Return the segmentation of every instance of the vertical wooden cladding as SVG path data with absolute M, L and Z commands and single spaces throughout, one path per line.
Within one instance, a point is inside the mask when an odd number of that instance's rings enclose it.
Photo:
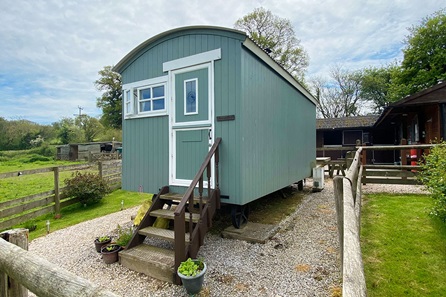
M 244 35 L 228 31 L 209 29 L 192 29 L 178 31 L 155 40 L 142 49 L 123 67 L 122 80 L 124 84 L 162 76 L 168 74 L 162 70 L 162 64 L 165 62 L 216 49 L 221 48 L 222 56 L 221 60 L 214 61 L 214 85 L 215 103 L 213 117 L 230 114 L 237 115 L 240 98 L 240 58 L 241 44 L 245 39 Z M 159 187 L 169 184 L 169 137 L 168 116 L 131 119 L 123 121 L 123 180 L 122 185 L 125 190 L 137 191 L 141 184 L 145 192 L 157 193 Z M 239 127 L 235 121 L 216 123 L 214 137 L 222 137 L 222 143 L 220 149 L 220 157 L 222 166 L 220 166 L 220 182 L 222 194 L 234 197 L 239 183 L 239 161 L 240 155 L 237 150 Z
M 243 99 L 241 108 L 243 116 L 241 126 L 241 164 L 241 197 L 243 204 L 274 191 L 309 176 L 311 168 L 310 163 L 315 160 L 316 131 L 315 106 L 297 90 L 247 50 L 242 51 L 242 86 L 241 95 Z

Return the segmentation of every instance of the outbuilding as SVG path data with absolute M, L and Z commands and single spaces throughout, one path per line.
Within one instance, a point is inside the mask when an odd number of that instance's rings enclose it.
M 142 43 L 129 53 L 113 69 L 122 75 L 123 91 L 123 157 L 122 187 L 126 190 L 156 193 L 162 186 L 169 185 L 179 190 L 183 187 L 188 187 L 214 140 L 218 137 L 222 139 L 220 147 L 220 186 L 222 202 L 237 205 L 244 205 L 256 199 L 310 176 L 316 156 L 316 101 L 308 91 L 243 32 L 227 28 L 204 26 L 195 26 L 174 29 L 155 36 Z

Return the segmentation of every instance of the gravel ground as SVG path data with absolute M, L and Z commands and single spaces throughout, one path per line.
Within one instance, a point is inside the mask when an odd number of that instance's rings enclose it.
M 209 234 L 205 237 L 205 244 L 200 248 L 199 256 L 204 258 L 208 266 L 204 284 L 200 296 L 332 296 L 333 291 L 339 291 L 340 283 L 340 270 L 339 251 L 332 184 L 331 180 L 327 180 L 323 192 L 311 193 L 310 188 L 305 188 L 305 197 L 295 212 L 280 223 L 278 233 L 265 244 L 253 244 Z M 104 264 L 100 256 L 95 250 L 93 243 L 94 238 L 103 234 L 110 234 L 118 224 L 131 225 L 130 216 L 136 214 L 137 208 L 132 208 L 73 226 L 34 240 L 30 243 L 29 250 L 38 255 L 72 272 L 121 296 L 187 296 L 183 287 L 160 281 L 130 270 L 116 263 L 109 265 Z M 409 192 L 419 191 L 420 187 L 406 186 L 387 186 L 365 185 L 364 193 L 384 191 Z

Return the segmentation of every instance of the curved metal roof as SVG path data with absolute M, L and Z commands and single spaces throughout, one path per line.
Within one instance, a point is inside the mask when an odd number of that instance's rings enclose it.
M 178 32 L 196 30 L 209 30 L 229 32 L 239 34 L 246 39 L 248 37 L 245 32 L 234 29 L 227 28 L 223 27 L 213 26 L 189 26 L 185 27 L 181 27 L 166 31 L 154 36 L 143 42 L 131 51 L 114 66 L 113 71 L 120 72 L 125 65 L 136 56 L 145 48 L 151 44 L 167 36 Z

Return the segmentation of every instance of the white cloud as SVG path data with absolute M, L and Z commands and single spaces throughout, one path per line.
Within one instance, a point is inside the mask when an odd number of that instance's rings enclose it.
M 401 58 L 402 41 L 407 33 L 407 28 L 442 7 L 443 1 L 436 0 L 418 1 L 387 1 L 327 0 L 323 1 L 301 0 L 266 1 L 260 0 L 195 1 L 163 0 L 141 1 L 136 0 L 118 1 L 33 1 L 0 1 L 0 116 L 8 118 L 23 117 L 32 120 L 48 123 L 78 113 L 77 106 L 83 106 L 86 113 L 96 115 L 100 112 L 96 107 L 96 98 L 101 94 L 94 89 L 94 81 L 98 78 L 97 73 L 103 66 L 115 64 L 132 49 L 150 37 L 172 28 L 191 25 L 211 25 L 231 27 L 237 19 L 262 5 L 277 15 L 291 20 L 297 35 L 310 56 L 309 75 L 326 75 L 333 64 L 338 63 L 349 69 L 357 69 L 373 65 L 378 66 Z

